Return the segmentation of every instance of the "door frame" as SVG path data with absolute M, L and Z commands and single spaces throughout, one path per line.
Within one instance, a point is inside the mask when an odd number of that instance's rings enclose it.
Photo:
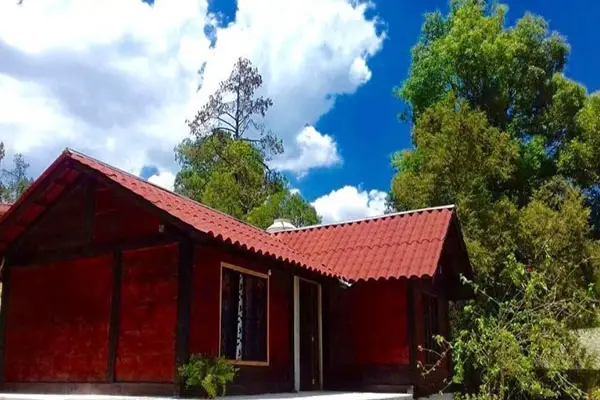
M 300 280 L 317 286 L 318 300 L 318 333 L 319 355 L 319 388 L 323 390 L 323 334 L 322 301 L 322 288 L 321 284 L 315 281 L 299 277 L 295 274 L 294 279 L 293 291 L 294 297 L 294 353 L 294 390 L 299 393 L 300 389 Z

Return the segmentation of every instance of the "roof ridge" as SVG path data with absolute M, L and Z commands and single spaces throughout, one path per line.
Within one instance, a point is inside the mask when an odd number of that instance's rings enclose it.
M 391 213 L 374 216 L 341 221 L 322 224 L 318 224 L 295 228 L 273 233 L 274 236 L 280 236 L 281 234 L 297 232 L 297 231 L 314 230 L 322 228 L 341 226 L 354 223 L 363 222 L 370 222 L 370 221 L 388 218 L 395 218 L 395 217 L 432 211 L 447 209 L 454 209 L 456 208 L 455 204 L 450 204 L 446 205 L 438 206 L 410 210 Z
M 237 221 L 253 229 L 266 234 L 269 234 L 264 230 L 228 214 L 199 202 L 189 197 L 180 194 L 174 191 L 169 190 L 148 180 L 107 163 L 94 157 L 70 148 L 65 148 L 64 153 L 69 154 L 67 155 L 74 154 L 90 159 L 118 172 L 123 173 L 137 180 L 153 186 L 158 189 L 166 192 L 172 195 L 174 195 L 183 200 L 192 202 L 199 206 L 210 210 L 226 217 Z M 284 242 L 278 239 L 279 242 L 284 243 Z

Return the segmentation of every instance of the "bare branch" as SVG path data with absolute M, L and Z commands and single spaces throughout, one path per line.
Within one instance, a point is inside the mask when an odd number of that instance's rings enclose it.
M 230 131 L 234 134 L 236 133 L 235 126 L 233 125 L 228 121 L 227 121 L 220 117 L 217 117 L 216 120 L 225 124 L 229 127 L 220 127 L 218 128 L 224 129 Z

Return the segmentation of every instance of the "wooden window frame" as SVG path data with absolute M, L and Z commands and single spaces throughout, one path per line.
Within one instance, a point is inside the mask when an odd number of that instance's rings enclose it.
M 219 338 L 218 355 L 221 356 L 222 328 L 222 321 L 223 279 L 223 269 L 225 268 L 245 274 L 255 276 L 261 278 L 266 279 L 267 283 L 267 298 L 266 335 L 266 345 L 267 361 L 251 361 L 228 359 L 226 360 L 233 365 L 246 366 L 255 366 L 266 367 L 270 366 L 270 273 L 263 273 L 224 262 L 221 262 L 220 267 L 219 298 Z

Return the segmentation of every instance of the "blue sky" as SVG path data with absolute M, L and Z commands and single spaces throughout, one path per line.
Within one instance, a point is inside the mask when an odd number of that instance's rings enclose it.
M 438 9 L 447 10 L 447 0 L 374 0 L 370 3 L 351 0 L 157 0 L 151 5 L 138 0 L 52 0 L 0 3 L 0 138 L 7 150 L 8 159 L 17 152 L 24 153 L 35 177 L 66 147 L 72 147 L 169 188 L 177 171 L 173 149 L 187 134 L 186 121 L 228 73 L 237 56 L 250 57 L 265 79 L 264 93 L 276 102 L 266 119 L 269 126 L 284 139 L 286 154 L 273 163 L 288 176 L 292 187 L 313 203 L 326 222 L 380 214 L 384 211 L 385 199 L 393 173 L 389 159 L 396 150 L 410 147 L 410 125 L 396 119 L 405 106 L 392 95 L 392 89 L 406 78 L 410 62 L 410 50 L 418 36 L 424 13 Z M 567 37 L 573 49 L 565 74 L 583 83 L 591 92 L 600 89 L 600 54 L 597 50 L 599 2 L 590 0 L 573 3 L 557 0 L 508 0 L 510 24 L 528 11 L 544 16 L 552 27 Z
M 392 153 L 399 149 L 410 147 L 410 123 L 400 123 L 396 116 L 404 107 L 402 102 L 392 96 L 392 88 L 397 85 L 406 77 L 410 62 L 410 49 L 418 36 L 424 13 L 436 9 L 447 10 L 447 1 L 402 1 L 384 0 L 375 2 L 377 12 L 386 22 L 388 39 L 384 42 L 383 49 L 368 62 L 372 72 L 372 78 L 353 95 L 340 97 L 332 111 L 322 117 L 316 125 L 317 130 L 334 134 L 344 158 L 343 167 L 315 171 L 296 184 L 308 198 L 313 199 L 334 188 L 349 184 L 387 190 L 393 174 L 389 161 Z M 579 2 L 577 7 L 565 6 L 573 3 L 557 0 L 520 0 L 504 2 L 509 6 L 508 20 L 512 23 L 528 11 L 544 16 L 550 23 L 551 29 L 559 31 L 567 37 L 572 47 L 572 52 L 566 71 L 568 76 L 583 83 L 591 91 L 600 90 L 600 51 L 598 51 L 600 2 L 592 1 Z M 231 12 L 231 2 L 227 1 L 225 9 Z M 216 0 L 213 7 L 219 7 L 220 0 Z

